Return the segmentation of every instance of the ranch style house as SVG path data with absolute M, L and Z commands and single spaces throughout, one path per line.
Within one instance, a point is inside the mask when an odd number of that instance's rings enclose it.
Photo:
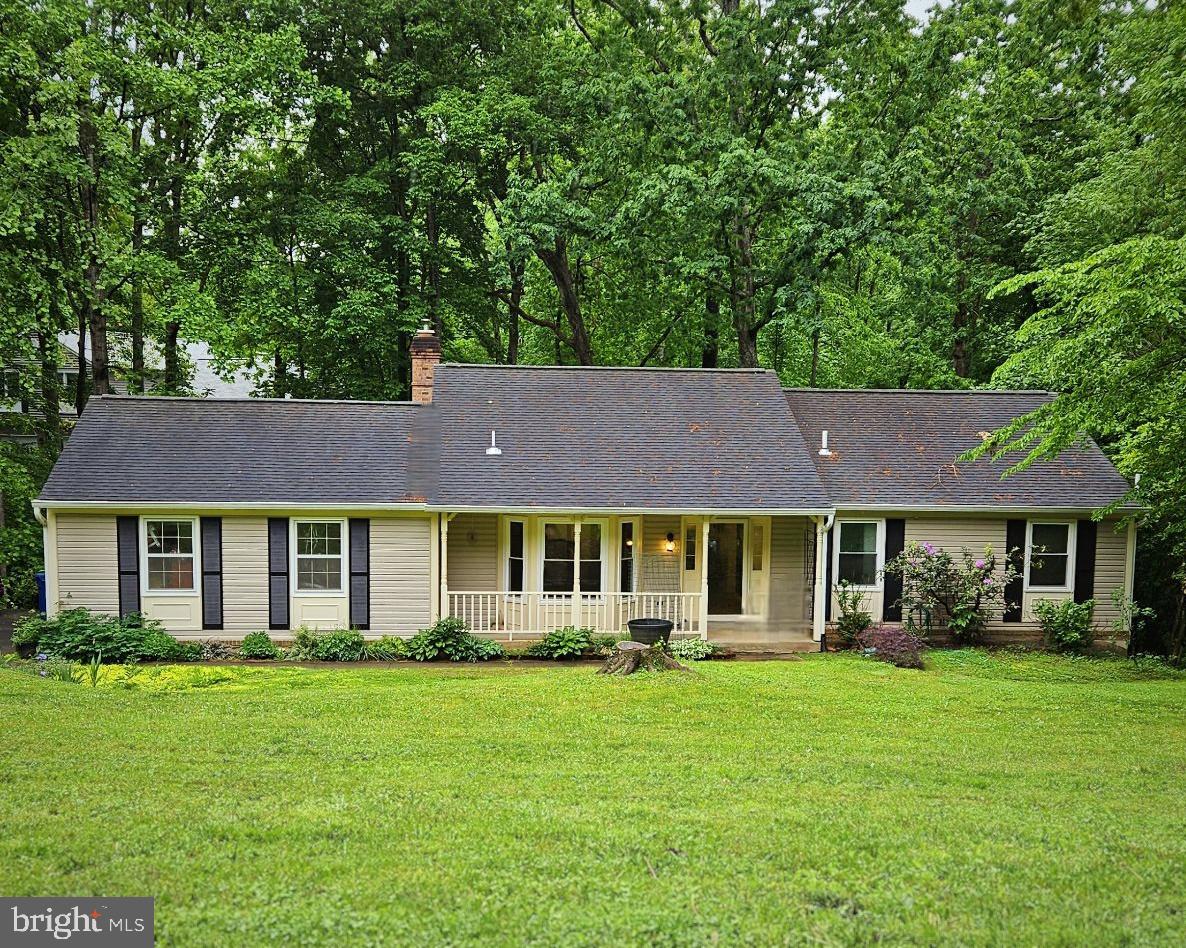
M 516 642 L 569 624 L 618 633 L 632 617 L 669 618 L 677 636 L 703 636 L 741 649 L 788 650 L 816 647 L 836 609 L 834 586 L 842 578 L 862 590 L 875 620 L 901 621 L 900 588 L 881 568 L 913 539 L 954 551 L 1014 553 L 1022 570 L 988 633 L 998 643 L 1037 638 L 1032 606 L 1038 599 L 1095 599 L 1101 626 L 1117 618 L 1112 593 L 1132 591 L 1136 531 L 1118 514 L 1095 520 L 1092 512 L 1125 498 L 1130 486 L 1090 442 L 1003 479 L 1009 461 L 958 460 L 988 433 L 1051 399 L 1050 393 L 1022 391 L 785 390 L 772 371 L 441 365 L 439 339 L 425 329 L 412 340 L 413 400 L 386 402 L 102 396 L 91 399 L 35 504 L 44 532 L 49 612 L 81 606 L 110 614 L 144 613 L 179 638 L 236 640 L 261 629 L 282 640 L 298 627 L 356 627 L 370 636 L 412 634 L 443 616 L 460 616 L 476 634 Z

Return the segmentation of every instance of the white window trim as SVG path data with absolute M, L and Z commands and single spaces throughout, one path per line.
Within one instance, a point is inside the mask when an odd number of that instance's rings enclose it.
M 626 517 L 621 519 L 618 524 L 617 529 L 615 552 L 616 593 L 622 595 L 630 595 L 638 592 L 639 578 L 640 548 L 642 533 L 642 525 L 641 518 Z M 632 573 L 632 588 L 628 590 L 621 590 L 621 564 L 624 558 L 621 554 L 623 527 L 628 524 L 632 525 L 632 544 L 631 549 Z
M 1060 593 L 1073 592 L 1076 561 L 1077 531 L 1077 522 L 1073 520 L 1045 519 L 1027 520 L 1023 588 L 1025 592 Z M 1059 586 L 1034 585 L 1030 580 L 1030 571 L 1033 549 L 1032 532 L 1034 524 L 1064 526 L 1068 528 L 1066 571 L 1064 584 Z
M 851 518 L 844 520 L 836 520 L 834 526 L 835 531 L 832 554 L 832 584 L 834 588 L 841 581 L 839 568 L 841 540 L 841 532 L 843 524 L 876 524 L 875 570 L 875 581 L 873 585 L 852 584 L 851 589 L 867 592 L 878 592 L 883 589 L 884 579 L 884 570 L 885 536 L 886 524 L 885 519 L 867 518 Z
M 530 521 L 526 518 L 521 518 L 505 515 L 502 519 L 501 542 L 502 592 L 517 599 L 530 591 L 531 564 Z M 510 529 L 513 522 L 522 524 L 523 530 L 523 554 L 521 558 L 523 562 L 523 590 L 510 590 L 509 584 L 510 578 L 510 562 L 511 558 Z
M 140 516 L 139 521 L 139 552 L 141 597 L 190 597 L 199 596 L 201 591 L 201 546 L 199 517 L 168 515 L 159 515 L 150 517 Z M 150 522 L 179 522 L 186 521 L 191 523 L 193 550 L 193 587 L 189 589 L 150 589 L 148 583 L 147 525 Z
M 323 518 L 295 517 L 290 519 L 289 556 L 290 585 L 292 596 L 304 598 L 341 598 L 347 594 L 347 585 L 349 574 L 349 545 L 348 522 L 346 518 Z M 297 526 L 302 523 L 337 523 L 341 525 L 341 586 L 336 590 L 299 590 L 297 564 L 298 560 L 297 543 Z
M 538 565 L 535 573 L 537 580 L 537 587 L 543 597 L 573 595 L 573 590 L 561 591 L 545 591 L 543 587 L 543 579 L 546 556 L 546 525 L 576 525 L 578 518 L 541 518 L 539 522 L 538 539 Z M 600 525 L 600 536 L 601 592 L 581 592 L 582 598 L 587 601 L 598 599 L 605 595 L 608 579 L 608 540 L 610 531 L 608 519 L 594 518 L 579 518 L 582 527 L 592 524 Z M 574 551 L 574 568 L 579 584 L 579 578 L 581 558 L 579 544 Z
M 723 518 L 713 517 L 702 522 L 701 528 L 711 534 L 711 526 L 722 524 L 740 524 L 742 528 L 742 551 L 741 555 L 742 575 L 741 606 L 744 611 L 749 605 L 752 565 L 751 551 L 752 531 L 749 518 Z M 709 619 L 737 621 L 760 618 L 755 613 L 743 611 L 739 613 L 709 613 Z M 708 570 L 707 555 L 701 569 Z

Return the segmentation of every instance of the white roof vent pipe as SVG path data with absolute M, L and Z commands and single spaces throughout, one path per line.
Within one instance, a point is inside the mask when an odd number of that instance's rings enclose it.
M 488 456 L 497 456 L 502 454 L 502 450 L 496 445 L 496 433 L 493 429 L 491 432 L 491 441 L 490 446 L 486 448 L 485 453 Z
M 818 452 L 819 456 L 824 457 L 829 457 L 833 456 L 833 452 L 828 448 L 828 432 L 825 428 L 822 432 L 821 446 Z

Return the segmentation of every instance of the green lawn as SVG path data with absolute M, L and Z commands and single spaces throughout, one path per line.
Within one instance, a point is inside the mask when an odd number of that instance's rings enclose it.
M 1181 943 L 1186 929 L 1186 677 L 1124 663 L 956 652 L 933 654 L 925 672 L 910 672 L 850 656 L 812 656 L 800 662 L 702 664 L 695 674 L 606 679 L 587 666 L 144 669 L 131 687 L 74 685 L 1 671 L 0 861 L 3 895 L 156 895 L 158 936 L 165 944 L 716 943 Z

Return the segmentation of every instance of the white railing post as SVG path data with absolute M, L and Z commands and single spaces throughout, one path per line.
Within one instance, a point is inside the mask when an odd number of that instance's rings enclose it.
M 582 525 L 579 518 L 574 522 L 574 567 L 573 596 L 571 616 L 571 625 L 575 627 L 581 626 L 580 566 L 581 562 L 581 531 Z

